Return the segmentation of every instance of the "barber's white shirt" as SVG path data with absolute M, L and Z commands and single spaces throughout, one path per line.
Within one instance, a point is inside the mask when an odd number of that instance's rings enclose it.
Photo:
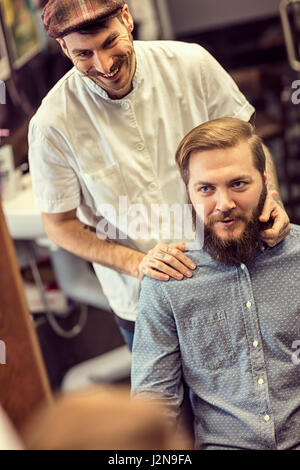
M 237 117 L 248 121 L 255 110 L 246 100 L 230 77 L 208 52 L 199 45 L 167 41 L 142 42 L 137 40 L 134 44 L 137 58 L 137 67 L 132 92 L 120 100 L 111 100 L 105 91 L 74 68 L 65 75 L 48 94 L 30 123 L 29 140 L 29 162 L 37 204 L 42 212 L 51 213 L 63 212 L 78 208 L 78 218 L 94 226 L 100 223 L 103 217 L 114 225 L 121 224 L 122 231 L 129 233 L 128 238 L 116 241 L 146 253 L 158 242 L 170 242 L 174 240 L 173 232 L 168 239 L 162 238 L 161 226 L 150 234 L 151 218 L 151 204 L 184 204 L 186 200 L 185 188 L 175 164 L 174 156 L 177 146 L 185 134 L 200 123 L 223 116 Z M 113 311 L 123 319 L 135 320 L 140 284 L 137 279 L 94 263 L 94 268 Z M 130 229 L 137 218 L 144 217 L 149 226 L 148 238 L 140 236 L 136 240 Z M 131 212 L 128 229 L 124 225 L 129 205 Z M 119 195 L 125 197 L 120 205 Z M 120 218 L 115 220 L 116 213 Z

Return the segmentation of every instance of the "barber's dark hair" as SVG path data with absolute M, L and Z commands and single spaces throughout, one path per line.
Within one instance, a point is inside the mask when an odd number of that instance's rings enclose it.
M 225 117 L 206 122 L 198 126 L 188 133 L 182 140 L 177 149 L 175 158 L 183 180 L 187 187 L 189 180 L 189 160 L 192 152 L 209 150 L 230 148 L 235 146 L 244 141 L 248 142 L 253 155 L 253 162 L 255 167 L 260 173 L 264 177 L 266 162 L 261 138 L 256 134 L 253 126 L 248 122 L 235 118 Z

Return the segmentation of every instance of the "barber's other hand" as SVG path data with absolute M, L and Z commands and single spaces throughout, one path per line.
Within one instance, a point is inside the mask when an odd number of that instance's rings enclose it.
M 168 281 L 170 277 L 180 280 L 184 278 L 184 276 L 188 277 L 192 276 L 192 270 L 196 268 L 196 266 L 193 261 L 183 254 L 183 251 L 187 251 L 187 246 L 183 243 L 174 243 L 170 244 L 158 244 L 145 255 L 139 265 L 139 278 L 143 279 L 144 275 L 163 281 Z
M 272 224 L 271 228 L 266 229 L 261 232 L 261 239 L 265 242 L 272 247 L 282 241 L 289 233 L 291 228 L 290 223 L 289 217 L 284 209 L 279 197 L 279 193 L 268 193 L 262 213 L 259 218 L 260 222 L 265 222 L 263 223 L 271 222 Z

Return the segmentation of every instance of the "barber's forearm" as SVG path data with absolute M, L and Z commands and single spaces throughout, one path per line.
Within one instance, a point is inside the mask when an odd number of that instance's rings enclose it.
M 122 273 L 128 274 L 138 278 L 138 267 L 145 254 L 132 249 L 118 244 L 109 240 L 103 240 L 99 238 L 96 233 L 90 230 L 82 223 L 77 219 L 72 219 L 53 224 L 44 222 L 45 230 L 50 239 L 54 241 L 59 246 L 89 261 L 98 263 Z
M 272 195 L 274 200 L 283 207 L 283 205 L 279 190 L 279 186 L 277 177 L 276 170 L 272 155 L 271 154 L 268 148 L 264 145 L 263 146 L 266 158 L 266 169 L 268 180 L 268 189 Z

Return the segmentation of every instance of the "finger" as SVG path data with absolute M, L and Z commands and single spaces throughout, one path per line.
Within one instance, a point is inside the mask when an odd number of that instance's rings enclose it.
M 266 203 L 265 202 L 265 206 L 264 206 L 260 216 L 259 215 L 259 220 L 262 222 L 267 222 L 271 217 L 272 207 L 271 209 L 270 204 Z
M 274 246 L 285 238 L 285 236 L 281 235 L 280 237 L 277 233 L 275 234 L 271 229 L 271 232 L 266 234 L 261 234 L 261 239 L 265 242 L 270 246 Z
M 181 242 L 177 243 L 173 243 L 169 245 L 169 247 L 174 248 L 176 248 L 182 251 L 188 251 L 188 248 L 185 243 Z
M 191 277 L 192 273 L 187 271 L 185 267 L 184 270 L 186 270 L 182 273 L 177 269 L 173 269 L 170 265 L 166 264 L 165 263 L 155 259 L 151 259 L 153 260 L 149 260 L 148 266 L 150 265 L 151 268 L 153 268 L 174 278 L 174 279 L 181 280 L 183 279 L 183 275 L 186 275 L 187 277 Z
M 157 253 L 152 257 L 156 260 L 161 260 L 163 264 L 172 268 L 179 273 L 188 277 L 192 277 L 192 272 L 183 264 L 174 257 L 173 256 L 163 252 L 158 252 L 160 253 Z
M 260 221 L 264 222 L 269 221 L 272 215 L 272 213 L 275 209 L 275 207 L 270 204 L 266 202 L 264 207 L 259 218 Z
M 268 246 L 273 247 L 280 243 L 280 242 L 284 240 L 288 233 L 281 233 L 283 234 L 276 236 L 278 237 L 271 236 L 273 237 L 264 237 L 262 234 L 261 238 Z
M 282 241 L 285 237 L 283 235 L 282 237 L 272 238 L 267 238 L 261 237 L 262 241 L 264 241 L 269 247 L 273 247 L 275 246 Z
M 167 246 L 161 249 L 160 252 L 164 252 L 167 253 L 172 259 L 172 257 L 181 262 L 182 264 L 191 269 L 195 269 L 196 265 L 190 258 L 183 254 L 181 250 L 177 248 L 167 245 Z M 171 261 L 171 264 L 175 267 L 172 263 Z
M 156 270 L 146 266 L 145 265 L 142 269 L 143 275 L 146 275 L 152 278 L 162 281 L 167 281 L 169 280 L 169 276 Z
M 277 238 L 283 235 L 283 239 L 290 231 L 290 221 L 286 222 L 282 227 L 282 222 L 278 220 L 274 222 L 273 227 L 269 229 L 267 229 L 261 232 L 261 236 L 266 239 Z
M 262 214 L 259 216 L 259 220 L 262 222 L 267 222 L 270 218 L 270 214 L 269 212 L 267 213 Z
M 291 228 L 290 226 L 290 222 L 289 221 L 287 222 L 283 225 L 279 231 L 279 236 L 283 234 L 285 236 L 290 232 Z

